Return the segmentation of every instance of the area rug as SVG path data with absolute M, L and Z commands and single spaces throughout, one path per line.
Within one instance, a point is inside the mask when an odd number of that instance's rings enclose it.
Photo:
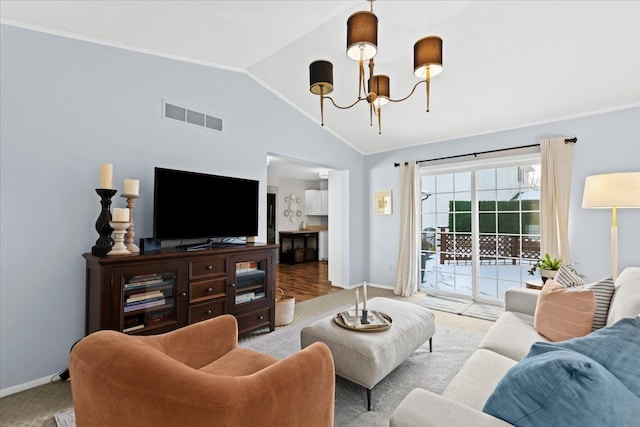
M 433 353 L 429 352 L 428 342 L 424 345 L 379 383 L 372 390 L 372 411 L 366 411 L 366 389 L 337 376 L 336 380 L 335 424 L 338 427 L 366 427 L 388 426 L 391 414 L 409 392 L 418 387 L 440 394 L 480 343 L 483 335 L 450 326 L 436 324 L 436 332 L 433 338 Z M 281 359 L 300 350 L 300 330 L 314 320 L 333 314 L 327 313 L 297 324 L 281 328 L 273 332 L 253 336 L 240 340 L 240 346 L 274 356 Z M 347 307 L 345 306 L 332 311 L 337 312 Z
M 477 303 L 471 301 L 429 294 L 427 294 L 424 300 L 418 304 L 436 310 L 444 311 L 461 315 L 488 320 L 495 321 L 504 311 L 502 307 L 494 305 Z
M 75 416 L 73 411 L 69 411 L 65 412 L 60 412 L 55 415 L 55 420 L 58 427 L 75 427 Z

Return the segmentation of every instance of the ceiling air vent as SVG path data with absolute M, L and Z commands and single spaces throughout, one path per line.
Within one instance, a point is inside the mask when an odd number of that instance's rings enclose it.
M 199 127 L 217 131 L 222 131 L 222 119 L 217 117 L 212 116 L 206 113 L 197 111 L 178 105 L 163 101 L 163 117 L 169 119 L 176 120 L 181 122 Z

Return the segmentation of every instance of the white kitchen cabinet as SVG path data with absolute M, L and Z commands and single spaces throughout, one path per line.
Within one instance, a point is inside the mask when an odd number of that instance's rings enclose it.
M 311 189 L 305 191 L 305 201 L 306 215 L 328 215 L 328 190 L 315 190 Z
M 328 260 L 328 231 L 326 230 L 321 230 L 320 232 L 319 230 L 318 247 L 318 259 L 321 260 Z

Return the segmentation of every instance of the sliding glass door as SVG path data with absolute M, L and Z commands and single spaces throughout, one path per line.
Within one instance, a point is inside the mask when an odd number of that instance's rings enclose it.
M 540 178 L 539 157 L 527 157 L 489 162 L 485 161 L 446 168 L 423 168 L 421 178 L 421 288 L 436 293 L 464 297 L 480 301 L 500 303 L 506 289 L 513 286 L 521 286 L 527 279 L 527 271 L 539 256 L 540 233 L 539 229 L 540 213 L 539 188 Z

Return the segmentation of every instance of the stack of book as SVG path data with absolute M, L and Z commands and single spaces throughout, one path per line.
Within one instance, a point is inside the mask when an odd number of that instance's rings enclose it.
M 125 301 L 124 308 L 125 313 L 133 311 L 157 306 L 166 304 L 166 299 L 162 291 L 156 290 L 158 291 L 151 291 L 137 294 L 133 294 L 127 297 Z
M 237 295 L 236 295 L 235 299 L 235 303 L 238 304 L 249 302 L 257 299 L 264 298 L 265 296 L 265 292 L 249 292 Z
M 367 318 L 369 323 L 365 324 L 361 323 L 362 310 L 358 310 L 357 315 L 355 310 L 346 310 L 338 314 L 343 320 L 345 325 L 351 328 L 360 329 L 376 329 L 390 325 L 389 321 L 377 311 L 371 310 L 367 311 Z
M 145 325 L 144 324 L 139 316 L 134 318 L 126 319 L 124 321 L 124 325 L 123 332 L 128 333 L 126 332 L 131 332 L 136 330 L 143 329 Z
M 126 290 L 130 290 L 163 284 L 168 283 L 175 278 L 171 277 L 172 278 L 166 278 L 160 275 L 153 274 L 147 275 L 136 276 L 129 279 L 127 283 L 125 283 L 124 288 Z

